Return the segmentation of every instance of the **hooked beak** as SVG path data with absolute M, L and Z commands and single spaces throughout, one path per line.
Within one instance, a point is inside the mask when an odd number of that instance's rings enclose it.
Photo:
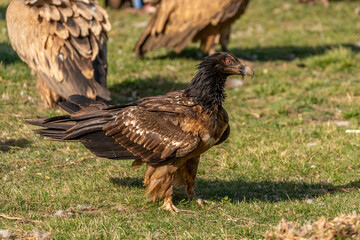
M 245 68 L 240 70 L 243 75 L 246 75 L 251 76 L 252 79 L 254 76 L 254 72 L 252 68 L 248 66 L 245 66 Z

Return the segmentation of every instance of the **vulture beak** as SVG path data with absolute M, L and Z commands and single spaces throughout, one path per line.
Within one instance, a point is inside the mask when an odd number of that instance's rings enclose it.
M 245 64 L 245 68 L 240 70 L 240 72 L 244 75 L 252 76 L 250 77 L 253 78 L 254 76 L 254 72 L 252 68 L 246 65 Z

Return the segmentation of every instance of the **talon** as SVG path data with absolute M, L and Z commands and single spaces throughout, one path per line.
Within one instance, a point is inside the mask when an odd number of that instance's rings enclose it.
M 180 212 L 181 210 L 178 208 L 172 203 L 168 202 L 164 202 L 164 204 L 160 207 L 159 208 L 159 209 L 163 209 L 169 211 L 173 214 Z
M 202 198 L 198 197 L 197 199 L 196 197 L 196 202 L 200 207 L 204 208 L 205 206 L 205 200 Z

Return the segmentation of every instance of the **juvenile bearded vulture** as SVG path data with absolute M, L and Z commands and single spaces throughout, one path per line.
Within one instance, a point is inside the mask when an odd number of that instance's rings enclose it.
M 58 102 L 74 94 L 81 94 L 93 99 L 99 98 L 110 101 L 110 92 L 106 89 L 107 61 L 107 32 L 111 27 L 106 11 L 97 4 L 96 0 L 12 0 L 7 10 L 6 17 L 10 41 L 12 46 L 19 56 L 37 75 L 37 86 L 47 106 L 52 107 Z
M 191 40 L 194 42 L 200 41 L 202 52 L 211 54 L 215 52 L 215 45 L 219 40 L 223 51 L 227 51 L 227 46 L 229 41 L 231 24 L 243 14 L 250 0 L 161 0 L 157 7 L 157 9 L 137 43 L 134 50 L 138 56 L 142 57 L 148 52 L 163 47 L 167 49 L 174 48 L 176 53 L 181 52 Z
M 253 76 L 253 71 L 239 59 L 230 53 L 215 53 L 202 61 L 195 76 L 188 87 L 184 90 L 171 92 L 162 96 L 146 97 L 126 105 L 111 106 L 77 95 L 71 96 L 68 101 L 59 105 L 71 115 L 46 118 L 27 119 L 28 123 L 43 127 L 35 132 L 54 140 L 80 142 L 97 156 L 112 159 L 134 159 L 133 168 L 139 168 L 144 162 L 146 166 L 144 184 L 147 188 L 146 192 L 153 200 L 164 199 L 163 209 L 178 212 L 172 201 L 173 187 L 185 187 L 188 197 L 195 198 L 194 186 L 200 155 L 213 146 L 221 143 L 227 139 L 230 133 L 228 116 L 222 105 L 225 98 L 224 86 L 226 79 L 229 75 L 248 75 Z

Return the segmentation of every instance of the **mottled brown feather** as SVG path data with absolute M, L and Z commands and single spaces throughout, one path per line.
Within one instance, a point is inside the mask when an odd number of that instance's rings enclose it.
M 41 91 L 47 105 L 52 106 L 56 103 L 54 99 L 60 100 L 65 99 L 74 94 L 84 95 L 94 99 L 98 97 L 110 101 L 110 93 L 106 88 L 107 62 L 107 50 L 106 46 L 107 32 L 111 28 L 106 11 L 99 6 L 95 0 L 84 1 L 80 0 L 12 0 L 7 10 L 6 16 L 10 41 L 14 49 L 22 60 L 28 64 L 30 68 L 36 72 L 42 83 L 37 85 L 42 86 L 48 85 L 48 90 Z
M 225 0 L 219 1 L 197 0 L 162 0 L 158 5 L 157 9 L 138 41 L 134 50 L 139 56 L 143 56 L 147 52 L 163 47 L 167 49 L 174 48 L 175 52 L 179 52 L 183 50 L 191 40 L 196 41 L 201 41 L 202 51 L 208 53 L 213 47 L 216 36 L 221 36 L 223 29 L 229 29 L 231 24 L 243 14 L 250 0 Z M 222 41 L 223 50 L 226 49 L 227 42 Z M 212 43 L 204 44 L 209 38 L 213 38 Z

